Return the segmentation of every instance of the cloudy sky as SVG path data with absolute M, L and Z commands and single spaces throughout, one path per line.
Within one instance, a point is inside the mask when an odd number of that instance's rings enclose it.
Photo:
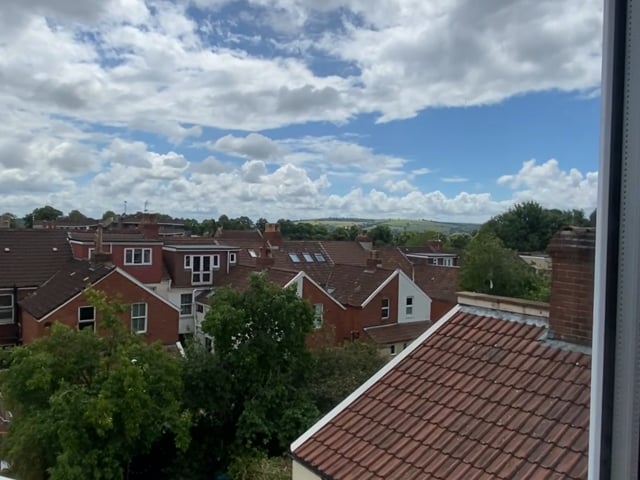
M 533 199 L 548 207 L 593 209 L 596 201 L 602 1 L 594 0 L 170 0 L 3 0 L 0 9 L 0 108 L 5 119 L 0 124 L 0 209 L 21 215 L 45 204 L 98 216 L 107 209 L 136 211 L 145 208 L 184 217 L 207 218 L 221 215 L 295 219 L 335 216 L 422 218 L 455 221 L 483 221 L 518 201 Z

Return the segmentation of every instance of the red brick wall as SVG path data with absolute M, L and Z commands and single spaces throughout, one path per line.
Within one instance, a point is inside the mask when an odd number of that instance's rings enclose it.
M 347 305 L 344 326 L 349 328 L 344 328 L 335 334 L 337 338 L 347 340 L 354 337 L 359 338 L 364 338 L 364 328 L 371 326 L 392 324 L 397 323 L 398 309 L 398 299 L 399 283 L 397 275 L 393 280 L 388 283 L 364 308 Z M 389 318 L 384 320 L 381 317 L 382 298 L 389 298 Z
M 148 343 L 156 341 L 166 344 L 175 343 L 178 339 L 178 332 L 179 312 L 156 297 L 152 293 L 130 281 L 118 272 L 114 272 L 95 285 L 95 288 L 104 291 L 109 298 L 115 298 L 126 304 L 147 302 L 147 333 L 141 334 Z M 84 296 L 82 294 L 44 320 L 39 322 L 24 311 L 22 316 L 23 328 L 22 343 L 28 343 L 41 336 L 47 335 L 49 330 L 46 326 L 48 322 L 57 321 L 74 328 L 77 326 L 78 308 L 89 305 Z M 131 324 L 130 315 L 128 311 L 123 316 L 122 320 L 129 329 Z M 101 319 L 98 313 L 97 326 L 99 326 Z
M 303 278 L 303 284 L 302 297 L 310 302 L 312 305 L 320 303 L 323 305 L 323 327 L 319 332 L 312 334 L 312 337 L 318 337 L 316 343 L 312 338 L 310 344 L 321 343 L 329 343 L 333 344 L 342 342 L 349 334 L 349 326 L 346 321 L 346 312 L 337 304 L 331 299 L 325 291 L 317 287 L 306 278 Z
M 450 310 L 455 306 L 455 303 L 449 302 L 444 300 L 432 299 L 431 308 L 431 319 L 432 323 L 436 321 L 446 314 Z
M 595 241 L 593 229 L 586 229 L 570 228 L 558 232 L 551 240 L 548 251 L 552 258 L 552 271 L 549 325 L 550 335 L 554 338 L 562 340 L 584 344 L 590 344 L 592 339 L 594 254 Z
M 143 283 L 160 283 L 162 279 L 163 269 L 163 258 L 162 245 L 120 245 L 112 244 L 112 263 L 121 268 L 138 280 Z M 125 248 L 151 248 L 152 252 L 151 255 L 152 265 L 125 265 Z

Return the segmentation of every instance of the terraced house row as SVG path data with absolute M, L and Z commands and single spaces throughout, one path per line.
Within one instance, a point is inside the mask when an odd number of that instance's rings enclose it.
M 123 319 L 132 330 L 149 340 L 171 345 L 186 335 L 196 335 L 208 341 L 200 327 L 215 288 L 226 286 L 241 289 L 247 287 L 250 275 L 261 274 L 282 287 L 295 287 L 299 295 L 309 301 L 315 309 L 317 333 L 311 337 L 338 343 L 364 337 L 375 342 L 389 355 L 396 355 L 454 305 L 458 267 L 438 265 L 442 258 L 450 258 L 437 245 L 427 245 L 420 251 L 405 252 L 395 247 L 375 249 L 366 237 L 354 241 L 289 241 L 282 239 L 277 225 L 269 224 L 265 231 L 219 231 L 215 237 L 192 237 L 162 234 L 159 224 L 148 218 L 133 227 L 120 228 L 98 225 L 83 229 L 66 229 L 0 230 L 0 342 L 4 345 L 24 343 L 46 334 L 54 320 L 79 328 L 96 328 L 100 321 L 99 315 L 88 303 L 83 292 L 90 285 L 131 306 L 130 315 Z

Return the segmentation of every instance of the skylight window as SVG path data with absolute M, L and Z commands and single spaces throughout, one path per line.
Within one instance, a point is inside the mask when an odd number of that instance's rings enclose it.
M 324 262 L 326 261 L 324 257 L 321 253 L 315 253 L 314 255 L 317 261 L 320 262 Z
M 292 262 L 297 263 L 298 263 L 301 261 L 299 256 L 297 254 L 293 253 L 289 253 L 289 256 Z
M 253 258 L 257 258 L 257 255 L 255 250 L 253 249 L 248 249 L 248 251 L 249 255 Z
M 312 256 L 308 253 L 307 252 L 303 252 L 302 254 L 306 262 L 312 263 L 314 261 Z

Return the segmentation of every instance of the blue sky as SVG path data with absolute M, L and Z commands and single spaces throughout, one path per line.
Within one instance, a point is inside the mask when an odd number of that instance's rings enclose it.
M 294 219 L 330 216 L 387 218 L 394 217 L 481 222 L 521 201 L 535 200 L 547 207 L 584 209 L 587 214 L 595 207 L 597 187 L 600 56 L 602 4 L 593 0 L 491 0 L 243 0 L 85 0 L 4 0 L 0 15 L 0 105 L 8 120 L 0 125 L 0 210 L 23 214 L 45 204 L 98 216 L 107 209 L 122 211 L 125 200 L 130 211 L 148 209 L 183 217 L 216 218 L 220 215 Z

